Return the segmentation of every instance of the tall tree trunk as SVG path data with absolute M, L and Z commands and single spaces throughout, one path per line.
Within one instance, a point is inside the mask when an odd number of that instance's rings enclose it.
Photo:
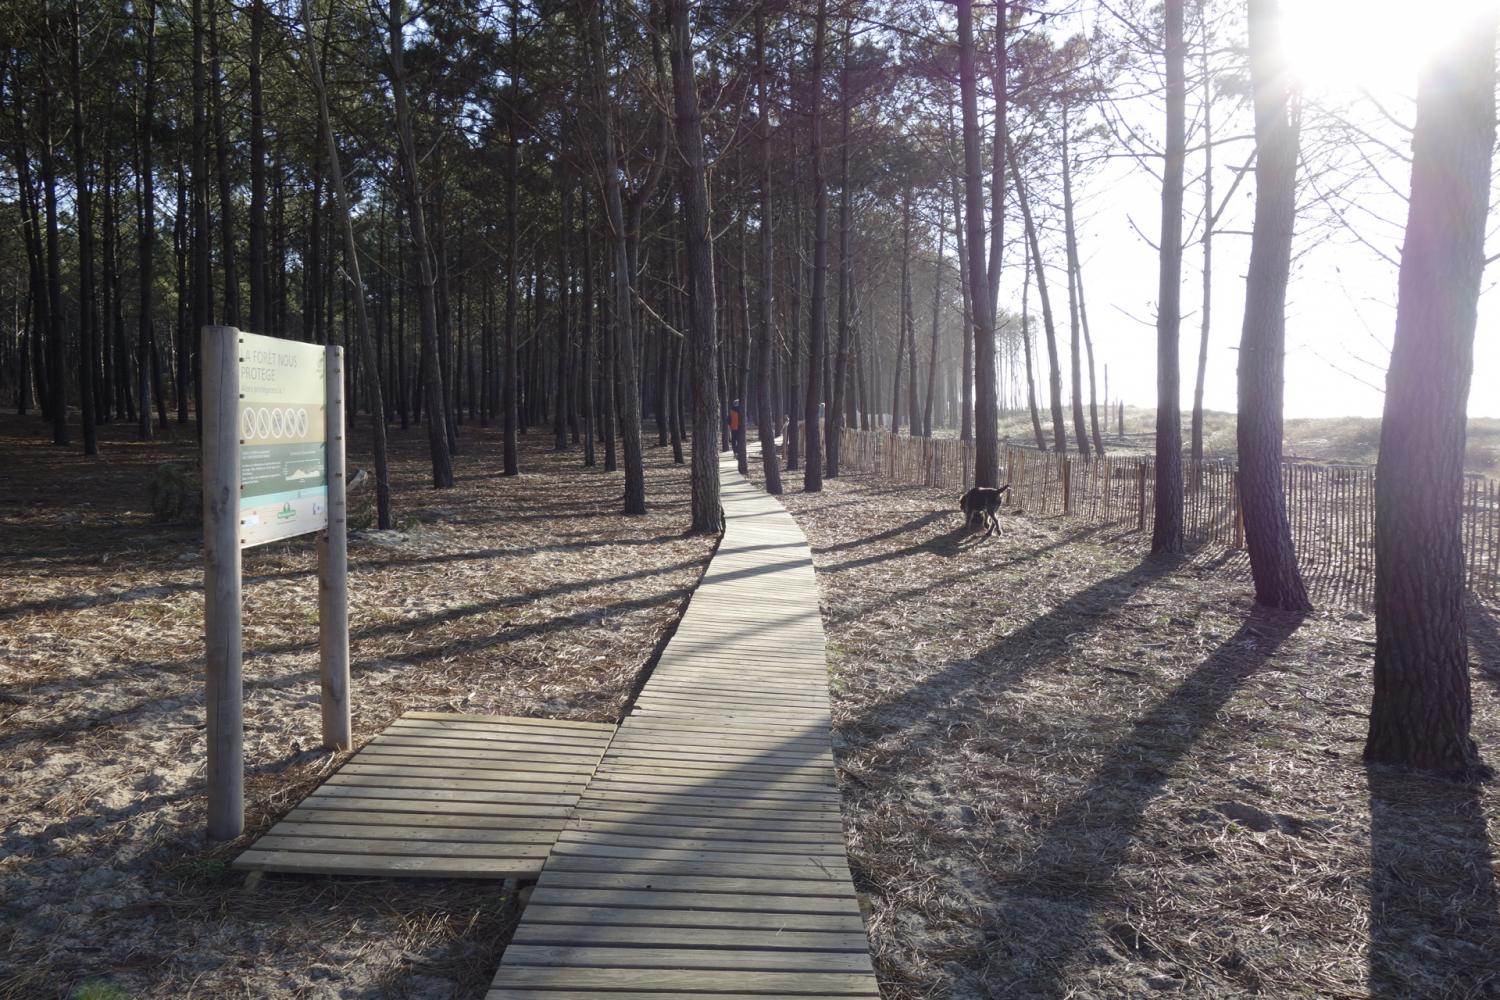
M 646 511 L 641 433 L 641 407 L 636 345 L 632 330 L 631 272 L 619 173 L 616 168 L 620 159 L 614 129 L 613 107 L 605 61 L 602 0 L 593 0 L 590 4 L 589 33 L 593 67 L 593 82 L 601 128 L 605 202 L 610 233 L 612 284 L 611 318 L 616 369 L 615 380 L 619 395 L 618 406 L 625 465 L 624 514 L 640 514 Z
M 1200 69 L 1203 93 L 1204 203 L 1204 228 L 1201 240 L 1203 253 L 1200 337 L 1191 421 L 1191 460 L 1195 489 L 1201 487 L 1202 477 L 1204 414 L 1203 405 L 1208 349 L 1211 326 L 1213 233 L 1216 219 L 1214 211 L 1213 178 L 1212 82 L 1209 64 L 1209 30 L 1205 7 L 1207 0 L 1199 0 L 1199 16 L 1202 21 L 1203 43 L 1200 49 Z
M 554 451 L 565 451 L 568 447 L 568 419 L 572 412 L 572 394 L 568 390 L 570 375 L 571 338 L 569 329 L 571 272 L 568 252 L 572 229 L 572 184 L 563 157 L 559 156 L 556 162 L 556 172 L 561 204 L 561 211 L 557 252 L 557 311 L 558 315 L 556 372 L 557 388 L 554 410 Z
M 503 350 L 504 354 L 501 405 L 503 413 L 503 475 L 514 476 L 518 474 L 518 439 L 516 304 L 518 289 L 518 230 L 519 196 L 518 188 L 520 140 L 517 124 L 519 92 L 519 63 L 521 46 L 518 32 L 519 0 L 511 0 L 509 5 L 510 55 L 510 104 L 507 121 L 506 200 L 506 289 Z
M 41 177 L 45 217 L 46 269 L 46 292 L 48 311 L 46 350 L 49 385 L 50 416 L 53 428 L 53 442 L 57 445 L 69 445 L 70 439 L 67 418 L 67 386 L 62 317 L 61 274 L 58 213 L 56 191 L 56 158 L 53 137 L 54 123 L 52 119 L 51 98 L 53 83 L 44 67 L 38 95 L 39 101 L 38 112 L 42 127 L 41 146 Z M 49 23 L 46 29 L 50 35 L 53 29 Z
M 774 286 L 771 174 L 772 161 L 769 116 L 765 30 L 766 1 L 762 0 L 755 9 L 756 86 L 757 90 L 757 133 L 761 144 L 759 226 L 759 266 L 760 270 L 759 329 L 756 364 L 757 406 L 758 431 L 761 445 L 763 473 L 768 494 L 778 495 L 783 491 L 775 437 L 777 416 L 773 411 L 771 400 Z
M 581 388 L 583 427 L 583 466 L 592 468 L 596 463 L 596 435 L 595 353 L 594 340 L 596 302 L 594 284 L 594 259 L 591 224 L 589 217 L 589 191 L 585 189 L 580 192 L 580 217 L 584 246 L 583 260 L 582 301 L 580 310 L 581 360 L 582 383 Z
M 385 410 L 377 355 L 373 348 L 357 245 L 336 142 L 331 125 L 328 98 L 313 32 L 309 0 L 302 0 L 302 14 L 306 38 L 305 52 L 310 77 L 318 103 L 320 129 L 326 146 L 332 184 L 344 236 L 345 255 L 349 281 L 353 288 L 358 353 L 367 384 L 372 429 L 378 526 L 382 531 L 393 528 L 385 421 Z M 357 413 L 357 406 L 352 406 L 350 419 Z
M 940 199 L 939 208 L 939 244 L 934 266 L 932 320 L 927 381 L 921 424 L 923 436 L 932 438 L 934 399 L 937 384 L 938 352 L 940 325 L 941 288 L 945 262 L 944 257 L 946 231 L 944 209 Z
M 840 244 L 840 277 L 838 311 L 838 341 L 832 384 L 829 388 L 831 399 L 827 412 L 827 460 L 826 475 L 831 478 L 838 477 L 842 427 L 844 419 L 848 362 L 851 337 L 851 302 L 853 274 L 852 245 L 852 214 L 850 182 L 850 124 L 852 97 L 850 91 L 849 66 L 852 19 L 846 19 L 841 48 L 840 89 L 841 114 L 839 232 Z
M 911 188 L 909 184 L 903 191 L 901 269 L 897 323 L 898 334 L 895 349 L 891 412 L 891 433 L 898 436 L 901 426 L 901 383 L 906 351 L 906 344 L 912 322 L 910 275 L 911 241 Z M 915 433 L 916 427 L 909 427 L 909 433 Z
M 1179 349 L 1185 142 L 1185 48 L 1183 22 L 1183 0 L 1165 0 L 1166 106 L 1166 152 L 1163 174 L 1157 335 L 1158 396 L 1155 451 L 1155 487 L 1152 553 L 1177 553 L 1183 551 L 1183 491 L 1181 435 Z
M 790 291 L 785 407 L 787 427 L 784 439 L 786 454 L 786 468 L 789 473 L 800 468 L 801 440 L 799 413 L 801 358 L 801 326 L 804 315 L 802 307 L 802 263 L 805 258 L 805 244 L 801 195 L 800 158 L 794 156 L 792 164 L 791 193 L 792 253 L 788 255 L 787 271 L 789 275 Z M 795 130 L 790 143 L 795 147 Z
M 153 301 L 155 239 L 154 181 L 152 171 L 152 130 L 155 121 L 156 53 L 155 45 L 156 13 L 155 0 L 144 0 L 145 25 L 144 95 L 138 125 L 141 193 L 138 248 L 139 300 L 137 353 L 137 404 L 138 435 L 141 440 L 151 439 L 152 433 L 148 380 L 152 362 L 150 350 Z
M 1056 340 L 1055 326 L 1037 232 L 1026 191 L 1019 170 L 1018 161 L 1013 146 L 1007 153 L 1017 199 L 1023 211 L 1023 222 L 1033 270 L 1042 307 L 1043 325 L 1048 350 L 1049 370 L 1049 392 L 1053 431 L 1053 443 L 1055 452 L 1063 455 L 1067 450 L 1067 439 L 1061 393 L 1061 371 Z M 1081 409 L 1077 414 L 1081 429 Z M 1075 358 L 1077 353 L 1075 340 Z
M 95 400 L 97 321 L 96 309 L 92 206 L 88 169 L 90 161 L 85 131 L 81 74 L 81 21 L 79 0 L 73 0 L 71 11 L 71 88 L 73 112 L 74 167 L 76 172 L 75 195 L 79 249 L 78 253 L 79 301 L 80 404 L 85 455 L 96 455 L 98 451 Z
M 681 162 L 682 211 L 685 233 L 686 264 L 688 273 L 693 401 L 692 438 L 692 532 L 717 533 L 723 525 L 719 496 L 718 453 L 715 445 L 718 417 L 717 354 L 712 247 L 708 227 L 708 204 L 703 141 L 687 0 L 664 0 L 671 36 L 670 52 L 676 137 Z
M 1309 611 L 1311 606 L 1299 571 L 1284 504 L 1281 463 L 1282 453 L 1285 340 L 1285 307 L 1296 207 L 1296 170 L 1299 153 L 1299 113 L 1293 108 L 1290 82 L 1281 53 L 1277 0 L 1251 0 L 1249 8 L 1250 64 L 1256 125 L 1256 204 L 1246 292 L 1246 308 L 1239 352 L 1237 442 L 1244 528 L 1258 604 L 1293 611 Z
M 266 13 L 265 0 L 251 0 L 251 27 L 249 57 L 250 117 L 249 151 L 250 155 L 250 196 L 248 245 L 249 267 L 249 326 L 255 333 L 266 333 L 269 328 L 268 264 L 266 254 L 266 148 L 265 143 L 262 75 L 262 49 Z
M 817 0 L 812 60 L 810 122 L 814 225 L 814 243 L 811 279 L 807 393 L 804 417 L 806 444 L 804 460 L 804 491 L 821 492 L 823 477 L 823 456 L 821 447 L 824 356 L 826 349 L 826 305 L 828 222 L 826 183 L 823 170 L 823 95 L 827 24 L 827 0 Z
M 963 128 L 966 235 L 970 294 L 975 352 L 975 460 L 974 485 L 984 487 L 998 486 L 998 457 L 997 396 L 995 364 L 994 312 L 989 294 L 984 237 L 985 230 L 983 182 L 980 165 L 980 138 L 978 126 L 976 61 L 972 0 L 957 0 L 957 16 L 960 45 L 959 61 Z M 997 52 L 1004 54 L 1005 5 L 1002 1 L 997 29 L 1002 37 L 997 42 Z M 1004 122 L 1005 87 L 999 88 L 997 120 Z M 1003 224 L 1003 206 L 996 206 L 994 225 L 998 228 Z M 996 74 L 1003 83 L 1005 72 L 1003 65 Z
M 1034 373 L 1032 344 L 1030 330 L 1029 296 L 1031 279 L 1031 252 L 1029 244 L 1024 251 L 1026 267 L 1023 279 L 1022 320 L 1022 339 L 1025 358 L 1025 367 L 1028 407 L 1036 446 L 1039 450 L 1046 451 L 1046 444 L 1039 412 Z
M 224 323 L 237 328 L 240 323 L 239 298 L 239 282 L 235 239 L 232 188 L 229 163 L 230 144 L 224 115 L 221 74 L 220 41 L 218 22 L 218 0 L 209 0 L 209 26 L 211 98 L 220 211 L 220 223 L 225 306 Z M 199 365 L 195 359 L 195 371 Z
M 1090 428 L 1095 451 L 1098 457 L 1104 457 L 1105 451 L 1099 418 L 1099 409 L 1093 344 L 1086 309 L 1086 300 L 1081 271 L 1081 262 L 1075 260 L 1075 278 L 1077 286 L 1078 303 L 1088 367 L 1089 386 Z M 1106 398 L 1107 396 L 1107 365 L 1106 367 Z
M 1496 128 L 1495 79 L 1496 12 L 1493 5 L 1477 5 L 1452 32 L 1457 43 L 1423 71 L 1418 88 L 1408 220 L 1400 267 L 1396 328 L 1387 380 L 1376 483 L 1376 642 L 1373 697 L 1365 759 L 1475 777 L 1484 772 L 1468 730 L 1472 714 L 1465 619 L 1464 551 L 1461 537 L 1466 423 Z
M 1066 262 L 1070 328 L 1070 366 L 1074 431 L 1080 456 L 1086 461 L 1090 459 L 1091 447 L 1084 416 L 1082 385 L 1082 366 L 1083 356 L 1079 313 L 1078 270 L 1078 255 L 1074 220 L 1071 175 L 1072 174 L 1068 108 L 1064 103 L 1061 114 L 1062 173 Z
M 405 78 L 403 28 L 404 0 L 390 0 L 387 22 L 390 48 L 390 76 L 395 108 L 404 196 L 414 252 L 418 261 L 420 313 L 423 352 L 427 362 L 423 375 L 424 405 L 427 416 L 434 488 L 448 488 L 454 485 L 452 464 L 447 430 L 445 426 L 444 377 L 439 357 L 433 259 L 428 241 L 415 142 Z
M 207 78 L 202 0 L 191 0 L 192 35 L 192 116 L 191 165 L 193 230 L 192 317 L 189 340 L 199 337 L 202 327 L 213 322 L 211 259 L 211 242 L 209 198 Z M 186 366 L 180 366 L 178 376 L 178 421 L 184 424 L 187 419 L 188 380 L 191 375 Z M 143 331 L 143 350 L 149 335 Z M 143 371 L 150 365 L 148 359 L 143 361 Z
M 974 374 L 974 350 L 972 310 L 968 277 L 968 269 L 962 196 L 959 178 L 955 176 L 951 182 L 959 270 L 958 279 L 961 294 L 962 312 L 962 359 L 960 399 L 960 440 L 966 442 L 973 440 Z

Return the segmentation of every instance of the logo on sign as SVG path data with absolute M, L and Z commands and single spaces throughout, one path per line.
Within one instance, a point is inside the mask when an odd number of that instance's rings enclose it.
M 248 406 L 242 409 L 240 429 L 242 438 L 249 440 L 301 439 L 306 437 L 310 428 L 311 418 L 308 409 L 292 407 L 260 407 Z

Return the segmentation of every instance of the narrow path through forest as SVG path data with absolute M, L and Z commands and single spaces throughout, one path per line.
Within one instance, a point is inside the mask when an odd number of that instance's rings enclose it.
M 554 1000 L 628 992 L 632 999 L 702 995 L 879 997 L 847 861 L 831 745 L 824 635 L 811 554 L 804 535 L 784 508 L 737 473 L 732 455 L 720 467 L 726 525 L 722 541 L 674 636 L 617 734 L 546 865 L 500 968 L 488 1000 Z

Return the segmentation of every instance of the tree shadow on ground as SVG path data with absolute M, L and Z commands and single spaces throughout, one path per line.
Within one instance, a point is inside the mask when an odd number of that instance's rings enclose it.
M 1108 751 L 1086 787 L 1043 828 L 1034 850 L 1001 878 L 1003 905 L 984 916 L 996 962 L 1014 965 L 1013 985 L 1021 994 L 1054 997 L 1072 995 L 1065 974 L 1072 958 L 1089 943 L 1093 931 L 1092 914 L 1109 896 L 1116 874 L 1128 860 L 1132 840 L 1146 810 L 1234 694 L 1302 624 L 1302 617 L 1256 609 L 1235 634 L 1222 643 L 1166 696 L 1150 707 Z M 1066 920 L 1056 919 L 1059 911 L 1066 911 Z
M 1148 558 L 1129 570 L 1097 581 L 1075 593 L 1053 609 L 1018 628 L 975 656 L 945 664 L 912 686 L 868 703 L 847 724 L 850 728 L 877 731 L 933 727 L 931 742 L 912 737 L 908 743 L 939 748 L 945 743 L 941 733 L 952 725 L 952 713 L 959 697 L 982 685 L 986 699 L 996 697 L 1022 680 L 1037 650 L 1061 636 L 1066 644 L 1099 628 L 1101 618 L 1110 614 L 1139 589 L 1176 568 L 1177 559 Z M 936 585 L 929 584 L 913 592 L 881 596 L 882 604 L 913 597 Z M 1020 561 L 1029 561 L 1037 553 L 1029 553 Z
M 1370 803 L 1370 887 L 1369 994 L 1372 1000 L 1404 1000 L 1411 997 L 1488 997 L 1500 994 L 1500 972 L 1496 971 L 1495 956 L 1500 950 L 1500 900 L 1496 893 L 1493 850 L 1478 786 L 1382 767 L 1367 769 Z

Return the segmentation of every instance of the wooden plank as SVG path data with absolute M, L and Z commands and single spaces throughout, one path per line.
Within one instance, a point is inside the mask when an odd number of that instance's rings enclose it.
M 693 971 L 602 968 L 556 968 L 514 967 L 503 963 L 495 982 L 495 990 L 514 989 L 578 990 L 590 995 L 608 997 L 617 991 L 650 990 L 708 996 L 725 993 L 749 993 L 754 995 L 786 997 L 816 995 L 844 997 L 879 998 L 879 992 L 873 976 L 834 972 L 818 974 L 757 971 L 721 972 L 708 976 Z
M 613 732 L 615 724 L 572 720 L 557 720 L 526 717 L 502 716 L 461 713 L 444 713 L 417 711 L 409 711 L 403 714 L 402 718 L 491 722 L 553 729 L 592 730 L 606 734 Z
M 668 938 L 674 948 L 704 948 L 785 951 L 817 951 L 868 954 L 869 944 L 862 926 L 851 932 L 778 929 L 764 930 L 745 928 L 693 928 L 673 927 Z M 586 947 L 660 946 L 668 935 L 663 935 L 662 928 L 648 924 L 637 926 L 583 923 L 544 923 L 529 919 L 513 936 L 511 944 L 523 946 L 571 946 Z
M 699 913 L 785 913 L 809 915 L 829 915 L 861 918 L 858 904 L 854 896 L 822 896 L 792 895 L 761 891 L 750 897 L 740 894 L 707 893 L 690 889 L 629 888 L 564 885 L 556 887 L 540 882 L 534 890 L 527 912 L 537 905 L 582 906 L 601 908 L 625 908 L 660 909 Z
M 233 866 L 240 870 L 262 870 L 293 873 L 358 875 L 396 877 L 501 879 L 534 875 L 542 869 L 542 859 L 468 858 L 374 856 L 264 851 L 252 847 L 237 858 Z
M 750 950 L 719 949 L 565 946 L 511 944 L 505 951 L 512 966 L 576 966 L 622 970 L 635 968 L 676 971 L 689 969 L 774 971 L 779 973 L 798 972 L 823 972 L 857 973 L 872 971 L 868 953 L 856 954 L 842 952 L 800 951 L 759 952 Z
M 681 927 L 738 929 L 777 932 L 813 931 L 864 934 L 863 923 L 858 914 L 833 914 L 738 910 L 711 910 L 687 908 L 588 907 L 539 903 L 534 895 L 525 912 L 525 924 L 530 925 L 563 924 L 595 927 L 615 925 L 656 929 Z M 867 943 L 862 942 L 860 948 L 867 948 Z
M 232 863 L 234 868 L 334 874 L 427 877 L 504 878 L 537 876 L 606 748 L 610 731 L 593 724 L 582 726 L 427 713 L 408 713 L 380 734 Z M 451 733 L 475 738 L 451 739 Z
M 254 850 L 262 852 L 286 852 L 359 855 L 536 859 L 539 865 L 548 855 L 552 845 L 486 841 L 462 842 L 430 839 L 412 840 L 371 839 L 286 835 L 278 830 L 259 839 Z

